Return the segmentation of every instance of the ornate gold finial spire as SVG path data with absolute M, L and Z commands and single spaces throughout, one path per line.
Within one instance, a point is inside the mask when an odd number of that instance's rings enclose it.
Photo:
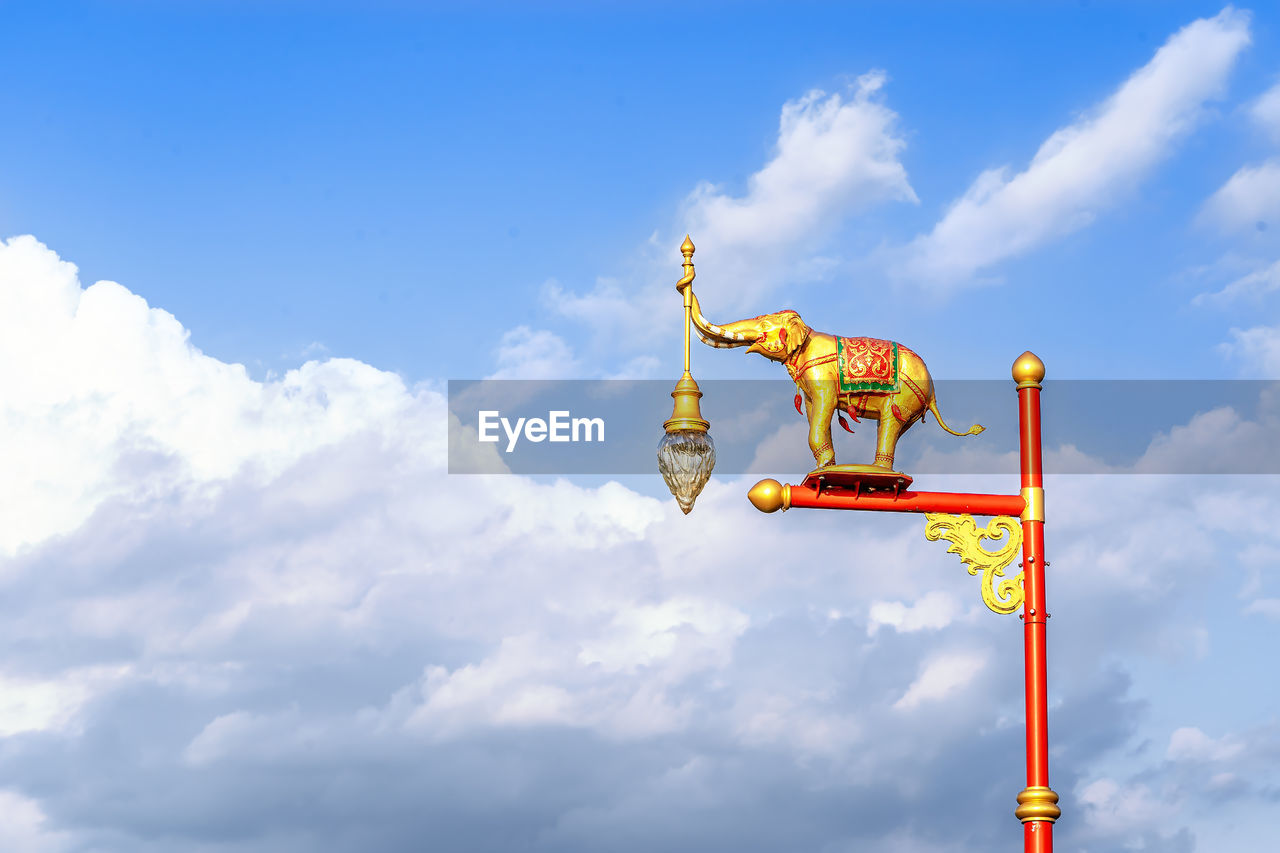
M 684 367 L 682 375 L 671 395 L 675 400 L 672 417 L 664 423 L 665 432 L 687 431 L 706 432 L 710 424 L 701 417 L 698 400 L 703 396 L 690 372 L 691 288 L 687 287 L 683 290 L 685 322 L 684 327 Z M 687 234 L 680 248 L 684 259 L 682 284 L 691 284 L 694 276 L 694 265 L 691 258 L 696 248 Z
M 1026 387 L 1041 387 L 1040 383 L 1045 377 L 1045 366 L 1041 359 L 1030 351 L 1026 351 L 1015 360 L 1012 369 L 1012 375 L 1019 388 Z

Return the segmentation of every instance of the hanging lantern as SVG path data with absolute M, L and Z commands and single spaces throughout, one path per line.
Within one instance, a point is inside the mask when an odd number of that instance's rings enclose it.
M 685 328 L 684 351 L 684 371 L 671 395 L 674 400 L 673 414 L 664 424 L 664 433 L 657 450 L 659 469 L 668 487 L 685 515 L 690 512 L 696 499 L 709 480 L 715 463 L 714 443 L 708 433 L 709 423 L 701 417 L 699 401 L 703 394 L 689 371 L 692 294 L 691 285 L 695 274 L 692 258 L 695 248 L 687 235 L 681 249 L 684 259 L 684 276 L 677 285 L 684 298 Z

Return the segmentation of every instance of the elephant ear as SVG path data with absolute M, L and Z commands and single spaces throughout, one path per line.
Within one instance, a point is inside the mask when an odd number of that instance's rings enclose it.
M 789 310 L 785 315 L 783 323 L 783 328 L 780 333 L 786 356 L 790 356 L 807 341 L 810 331 L 809 327 L 804 323 L 798 314 Z

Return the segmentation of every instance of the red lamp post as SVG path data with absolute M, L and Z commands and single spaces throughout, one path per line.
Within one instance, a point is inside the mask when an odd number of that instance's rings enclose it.
M 767 513 L 794 507 L 845 510 L 922 513 L 930 519 L 925 534 L 931 539 L 945 538 L 953 543 L 948 551 L 959 554 L 972 575 L 982 571 L 984 601 L 997 613 L 1013 613 L 1021 603 L 1025 648 L 1026 751 L 1026 786 L 1017 796 L 1015 814 L 1023 823 L 1025 853 L 1053 853 L 1052 829 L 1061 812 L 1057 795 L 1048 785 L 1048 761 L 1045 567 L 1043 527 L 1045 519 L 1040 418 L 1041 381 L 1045 374 L 1044 365 L 1033 353 L 1025 352 L 1012 366 L 1019 401 L 1021 490 L 1018 495 L 909 491 L 911 477 L 890 472 L 853 471 L 817 469 L 800 485 L 784 485 L 773 479 L 761 481 L 747 495 L 755 507 Z M 1011 516 L 1019 518 L 1023 573 L 992 585 L 1016 555 L 1019 529 Z M 978 543 L 983 539 L 1000 540 L 1009 534 L 1005 545 L 992 553 Z M 994 517 L 987 528 L 978 528 L 972 516 Z
M 714 464 L 714 451 L 697 404 L 702 394 L 689 373 L 690 332 L 695 326 L 704 342 L 716 348 L 750 347 L 746 350 L 783 364 L 797 387 L 796 408 L 804 401 L 809 420 L 809 446 L 819 467 L 797 486 L 769 479 L 756 483 L 747 496 L 764 513 L 796 507 L 926 514 L 926 538 L 949 540 L 948 552 L 958 554 L 972 576 L 981 573 L 981 595 L 988 608 L 1003 615 L 1024 609 L 1027 784 L 1017 796 L 1015 815 L 1023 822 L 1025 853 L 1052 853 L 1052 827 L 1061 813 L 1048 781 L 1045 568 L 1043 530 L 1045 520 L 1039 397 L 1045 372 L 1042 361 L 1028 350 L 1018 357 L 1012 369 L 1019 399 L 1021 491 L 1016 495 L 910 491 L 911 477 L 892 469 L 898 436 L 930 412 L 941 429 L 959 437 L 983 432 L 978 424 L 961 433 L 947 426 L 938 409 L 929 372 L 917 353 L 893 341 L 839 336 L 813 331 L 795 311 L 785 310 L 720 326 L 706 319 L 692 290 L 694 245 L 687 235 L 681 247 L 683 275 L 675 287 L 682 294 L 685 320 L 684 371 L 672 394 L 676 402 L 658 450 L 659 468 L 685 514 L 690 511 Z M 836 409 L 878 421 L 875 463 L 868 465 L 835 465 L 830 424 Z M 1021 546 L 1023 572 L 1008 579 L 1003 570 L 1015 560 Z M 973 516 L 991 517 L 980 529 Z M 982 540 L 998 543 L 994 551 L 981 546 Z

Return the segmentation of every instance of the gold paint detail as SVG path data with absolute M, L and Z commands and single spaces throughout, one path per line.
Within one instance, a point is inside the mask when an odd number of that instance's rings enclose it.
M 772 478 L 760 481 L 748 491 L 748 498 L 754 507 L 764 513 L 771 513 L 780 509 L 784 511 L 790 508 L 790 485 L 785 485 Z
M 1025 503 L 1025 507 L 1021 515 L 1021 521 L 1037 521 L 1043 523 L 1045 519 L 1045 495 L 1043 487 L 1025 487 L 1020 490 Z
M 1040 388 L 1046 373 L 1044 363 L 1031 351 L 1026 351 L 1015 360 L 1012 369 L 1012 375 L 1019 388 L 1029 387 Z
M 1029 786 L 1017 795 L 1018 806 L 1015 810 L 1015 816 L 1024 823 L 1031 821 L 1042 821 L 1053 823 L 1061 816 L 1061 810 L 1057 804 L 1059 800 L 1059 795 L 1046 786 Z
M 686 371 L 678 381 L 671 395 L 674 400 L 672 417 L 663 423 L 665 432 L 689 431 L 706 433 L 710 424 L 701 416 L 699 400 L 703 395 L 691 374 Z
M 946 540 L 950 542 L 946 553 L 958 554 L 972 576 L 981 572 L 981 592 L 984 602 L 989 609 L 998 614 L 1011 614 L 1022 605 L 1024 596 L 1021 571 L 1013 578 L 1004 578 L 1004 569 L 1014 561 L 1022 544 L 1022 530 L 1018 520 L 1010 516 L 996 516 L 986 526 L 979 529 L 972 515 L 966 514 L 926 513 L 926 538 L 931 541 Z M 983 538 L 996 542 L 1007 537 L 1005 543 L 995 551 L 989 551 L 980 544 Z
M 909 479 L 908 475 L 885 466 L 876 464 L 844 463 L 846 464 L 833 464 L 815 469 L 808 474 L 806 478 L 810 478 L 832 474 L 845 474 L 854 475 L 859 474 L 893 476 Z

